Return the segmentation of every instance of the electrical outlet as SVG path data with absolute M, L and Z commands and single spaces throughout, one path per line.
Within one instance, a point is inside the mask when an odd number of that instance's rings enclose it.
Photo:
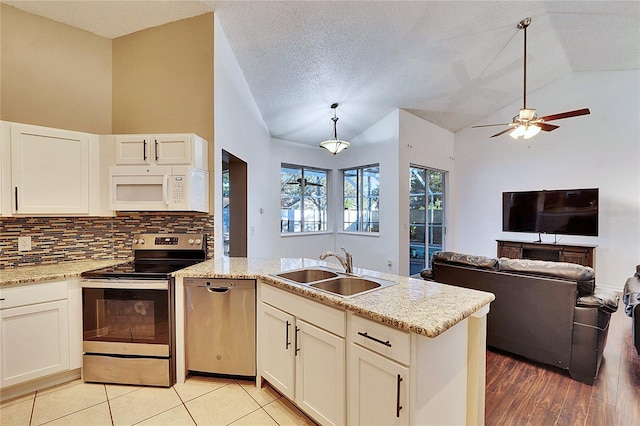
M 31 242 L 31 237 L 29 236 L 25 236 L 21 237 L 18 237 L 18 251 L 21 252 L 26 251 L 30 251 L 32 247 Z

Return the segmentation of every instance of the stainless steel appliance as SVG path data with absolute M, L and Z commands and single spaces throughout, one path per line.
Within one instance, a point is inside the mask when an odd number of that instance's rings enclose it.
M 186 369 L 193 373 L 211 373 L 219 375 L 251 377 L 256 377 L 255 343 L 256 339 L 256 281 L 248 279 L 232 280 L 228 279 L 184 278 L 186 313 L 185 339 L 186 353 Z
M 135 260 L 123 264 L 82 273 L 83 323 L 83 381 L 90 382 L 162 386 L 172 386 L 175 382 L 175 287 L 171 272 L 206 260 L 207 234 L 139 234 L 134 236 L 132 244 Z

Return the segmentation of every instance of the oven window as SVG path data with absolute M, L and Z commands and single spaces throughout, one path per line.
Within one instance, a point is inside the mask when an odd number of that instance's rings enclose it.
M 167 290 L 128 290 L 83 288 L 83 340 L 90 341 L 138 343 L 157 344 L 169 344 L 170 337 L 169 316 L 169 298 Z

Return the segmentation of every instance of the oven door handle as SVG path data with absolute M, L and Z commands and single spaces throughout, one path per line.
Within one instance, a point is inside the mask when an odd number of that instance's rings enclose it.
M 83 279 L 80 283 L 82 288 L 114 289 L 131 290 L 167 290 L 169 287 L 169 280 L 135 280 L 113 279 Z

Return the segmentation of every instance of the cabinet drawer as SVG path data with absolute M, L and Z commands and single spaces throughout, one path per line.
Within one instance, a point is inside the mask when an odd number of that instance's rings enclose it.
M 385 356 L 407 365 L 410 363 L 410 333 L 367 319 L 357 315 L 351 315 L 350 338 L 351 341 Z
M 55 281 L 50 282 L 6 288 L 0 288 L 0 309 L 3 309 L 58 300 L 63 300 L 67 298 L 67 281 Z

